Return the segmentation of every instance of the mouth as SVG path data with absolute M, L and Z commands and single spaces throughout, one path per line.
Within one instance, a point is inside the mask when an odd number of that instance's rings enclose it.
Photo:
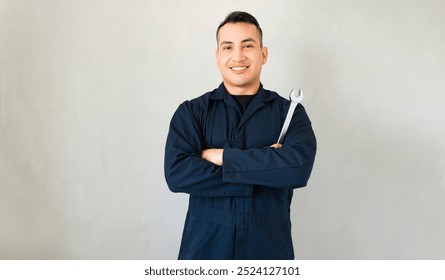
M 237 72 L 242 72 L 250 67 L 248 66 L 236 66 L 232 67 L 229 67 L 232 71 Z

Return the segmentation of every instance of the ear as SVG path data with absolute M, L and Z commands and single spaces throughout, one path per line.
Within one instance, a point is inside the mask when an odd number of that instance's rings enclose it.
M 263 65 L 266 64 L 268 57 L 268 49 L 267 47 L 263 47 L 262 50 L 262 57 L 263 55 L 262 63 Z

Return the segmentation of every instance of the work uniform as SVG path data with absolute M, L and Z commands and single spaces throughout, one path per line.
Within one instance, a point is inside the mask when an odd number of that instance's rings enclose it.
M 290 206 L 294 188 L 306 186 L 312 169 L 316 151 L 316 141 L 310 121 L 302 105 L 298 105 L 294 113 L 282 147 L 277 149 L 269 146 L 276 143 L 287 113 L 290 102 L 274 92 L 265 90 L 262 85 L 244 112 L 222 83 L 218 88 L 199 97 L 181 104 L 172 118 L 165 151 L 165 177 L 171 191 L 190 194 L 188 210 L 178 259 L 293 259 L 294 255 L 291 234 Z M 201 151 L 209 148 L 223 148 L 223 166 L 218 166 L 201 158 Z

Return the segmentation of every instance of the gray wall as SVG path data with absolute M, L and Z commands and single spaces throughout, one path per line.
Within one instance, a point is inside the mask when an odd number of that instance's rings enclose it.
M 263 85 L 286 96 L 292 87 L 303 87 L 305 94 L 304 104 L 313 122 L 319 145 L 316 163 L 308 187 L 296 191 L 292 211 L 296 258 L 301 259 L 445 259 L 445 115 L 443 111 L 445 104 L 445 0 L 405 1 L 400 0 L 338 1 L 311 0 L 289 1 L 217 1 L 43 1 L 0 0 L 0 259 L 176 259 L 187 203 L 187 195 L 169 193 L 163 175 L 163 149 L 170 118 L 180 102 L 197 96 L 216 87 L 221 81 L 214 59 L 215 28 L 228 12 L 240 9 L 253 13 L 262 24 L 270 56 L 263 72 Z

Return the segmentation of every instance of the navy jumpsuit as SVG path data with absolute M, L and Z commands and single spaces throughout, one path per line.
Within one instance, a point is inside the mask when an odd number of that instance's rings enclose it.
M 282 147 L 278 149 L 268 147 L 276 142 L 285 119 L 290 102 L 274 92 L 266 90 L 261 86 L 244 113 L 236 101 L 221 84 L 218 88 L 199 97 L 181 104 L 172 118 L 166 144 L 164 166 L 166 181 L 171 191 L 191 194 L 178 259 L 294 259 L 294 254 L 291 233 L 290 206 L 294 188 L 306 186 L 313 166 L 316 150 L 316 141 L 310 121 L 303 106 L 299 104 L 296 109 Z M 201 158 L 201 152 L 207 148 L 223 148 L 223 166 L 218 166 Z

